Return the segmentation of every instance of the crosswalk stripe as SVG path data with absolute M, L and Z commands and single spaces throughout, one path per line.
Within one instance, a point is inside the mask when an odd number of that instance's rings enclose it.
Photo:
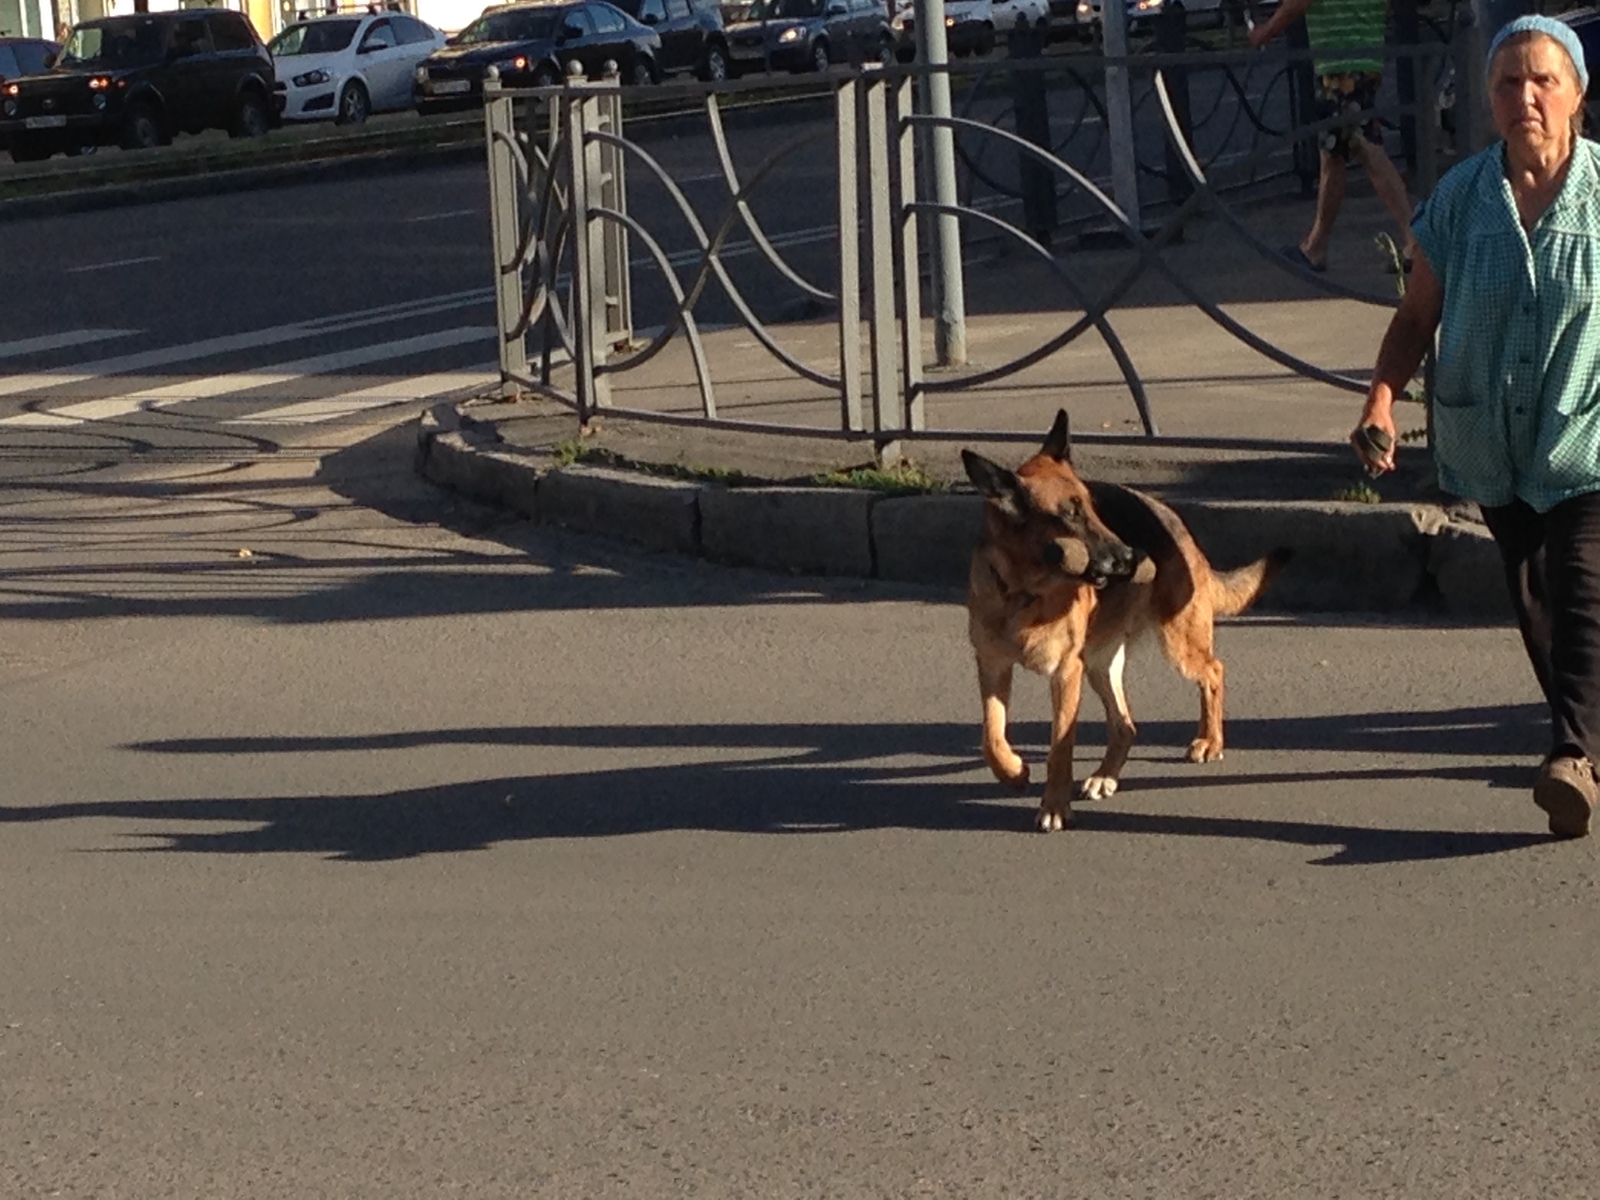
M 16 357 L 132 336 L 140 331 L 125 329 L 82 329 L 8 342 L 0 342 L 0 359 Z
M 491 341 L 497 334 L 494 326 L 468 326 L 327 354 L 277 365 L 272 371 L 219 375 L 151 388 L 119 396 L 70 404 L 45 412 L 28 412 L 0 420 L 0 426 L 54 426 L 112 419 L 184 401 L 214 398 L 265 387 L 283 385 L 309 376 L 330 374 L 363 365 L 473 342 Z
M 490 301 L 493 294 L 485 288 L 417 301 L 410 301 L 377 309 L 288 324 L 240 334 L 220 336 L 182 345 L 165 347 L 78 365 L 69 371 L 0 377 L 0 396 L 16 395 L 88 382 L 108 376 L 146 370 L 243 350 L 249 350 L 387 323 L 391 321 L 429 316 Z
M 300 425 L 322 422 L 397 403 L 429 399 L 450 393 L 481 390 L 498 383 L 501 378 L 495 364 L 489 363 L 464 371 L 444 372 L 390 382 L 337 395 L 287 405 L 223 422 L 232 425 L 277 424 Z

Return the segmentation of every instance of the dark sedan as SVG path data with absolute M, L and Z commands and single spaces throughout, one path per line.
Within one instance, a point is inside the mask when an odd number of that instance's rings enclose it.
M 496 8 L 484 14 L 459 34 L 447 48 L 430 56 L 415 70 L 413 95 L 417 111 L 424 113 L 481 104 L 483 79 L 491 66 L 497 67 L 502 83 L 508 87 L 549 86 L 560 82 L 574 62 L 591 78 L 600 79 L 606 61 L 614 61 L 623 80 L 636 84 L 650 84 L 659 79 L 661 43 L 656 33 L 604 0 Z
M 726 31 L 735 72 L 766 69 L 798 71 L 825 71 L 833 62 L 894 61 L 895 47 L 885 0 L 755 0 L 742 22 L 728 25 Z

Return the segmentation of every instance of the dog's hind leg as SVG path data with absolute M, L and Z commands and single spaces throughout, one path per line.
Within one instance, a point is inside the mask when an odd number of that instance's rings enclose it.
M 1053 706 L 1052 735 L 1048 758 L 1047 782 L 1037 822 L 1040 832 L 1051 832 L 1065 828 L 1071 821 L 1070 804 L 1073 787 L 1072 773 L 1076 731 L 1084 671 L 1081 658 L 1074 654 L 1067 657 L 1051 677 L 1051 690 Z
M 1197 733 L 1188 750 L 1187 757 L 1190 762 L 1208 762 L 1220 759 L 1223 755 L 1224 665 L 1214 654 L 1212 625 L 1208 613 L 1200 613 L 1191 608 L 1161 629 L 1163 653 L 1183 677 L 1197 684 L 1199 690 L 1200 712 Z
M 1106 752 L 1098 768 L 1083 783 L 1079 793 L 1084 799 L 1097 800 L 1111 797 L 1117 790 L 1120 776 L 1136 736 L 1136 727 L 1127 703 L 1123 683 L 1123 674 L 1126 658 L 1127 645 L 1119 643 L 1108 657 L 1099 652 L 1086 665 L 1087 680 L 1104 705 L 1107 734 Z
M 978 670 L 983 712 L 982 729 L 982 753 L 993 774 L 1002 784 L 1019 791 L 1029 784 L 1030 774 L 1027 764 L 1015 753 L 1007 738 L 1007 719 L 1013 675 L 1013 664 L 1003 660 L 986 659 L 980 654 L 978 658 Z

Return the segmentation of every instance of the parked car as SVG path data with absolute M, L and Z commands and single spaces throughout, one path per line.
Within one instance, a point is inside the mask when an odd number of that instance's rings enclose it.
M 189 10 L 105 18 L 77 25 L 50 69 L 0 84 L 0 133 L 17 161 L 37 161 L 90 144 L 118 144 L 132 150 L 168 143 L 177 132 L 196 133 L 211 127 L 226 129 L 235 137 L 259 137 L 278 121 L 272 100 L 274 79 L 272 59 L 242 15 L 227 10 Z
M 721 7 L 716 0 L 613 0 L 617 7 L 656 32 L 662 43 L 658 66 L 662 74 L 690 72 L 707 81 L 720 82 L 729 76 L 729 56 Z
M 411 107 L 413 74 L 421 61 L 446 46 L 445 34 L 406 14 L 332 16 L 300 22 L 283 31 L 269 44 L 277 74 L 276 88 L 285 120 L 307 121 L 333 119 L 337 124 L 361 125 L 371 113 Z
M 887 63 L 895 60 L 895 38 L 883 0 L 754 0 L 744 21 L 726 29 L 734 73 L 765 68 L 795 71 L 824 71 L 834 62 L 875 60 Z
M 1180 5 L 1196 26 L 1206 22 L 1222 23 L 1224 16 L 1221 0 L 1126 0 L 1125 9 L 1128 31 L 1133 32 L 1146 32 L 1166 9 Z M 1076 11 L 1077 24 L 1081 37 L 1086 40 L 1098 35 L 1101 21 L 1101 0 L 1078 0 Z M 1203 16 L 1204 20 L 1194 20 Z
M 999 32 L 1008 34 L 1019 28 L 1030 28 L 1042 31 L 1049 29 L 1049 0 L 993 0 L 994 25 Z
M 989 55 L 995 47 L 995 26 L 992 0 L 945 0 L 946 45 L 950 54 L 959 58 L 974 54 L 981 56 Z M 915 59 L 916 47 L 915 0 L 899 0 L 890 25 L 894 32 L 897 56 L 903 63 Z
M 561 82 L 570 63 L 577 62 L 587 76 L 601 77 L 605 61 L 615 61 L 622 79 L 641 85 L 657 81 L 662 43 L 656 33 L 604 0 L 509 6 L 489 10 L 415 69 L 413 92 L 414 105 L 421 114 L 481 104 L 483 79 L 491 65 L 498 69 L 502 83 L 509 87 L 548 86 Z
M 39 74 L 45 71 L 59 51 L 59 46 L 54 43 L 38 39 L 7 37 L 0 37 L 0 88 L 10 79 L 25 75 Z M 8 150 L 7 140 L 0 135 L 0 151 Z

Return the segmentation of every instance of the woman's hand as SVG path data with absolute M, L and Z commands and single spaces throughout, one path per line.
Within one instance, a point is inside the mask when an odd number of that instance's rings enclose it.
M 1375 477 L 1395 470 L 1395 453 L 1398 443 L 1397 433 L 1392 414 L 1392 402 L 1386 397 L 1373 396 L 1369 398 L 1360 420 L 1350 439 L 1352 446 L 1370 474 Z

